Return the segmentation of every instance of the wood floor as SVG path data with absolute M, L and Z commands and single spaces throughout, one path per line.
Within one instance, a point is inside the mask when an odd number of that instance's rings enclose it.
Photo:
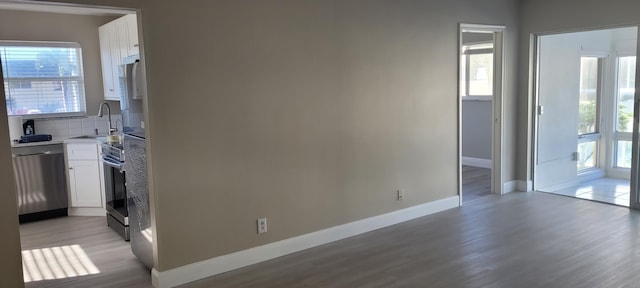
M 23 253 L 23 263 L 25 274 L 25 286 L 29 288 L 44 287 L 89 287 L 93 288 L 102 287 L 138 287 L 142 288 L 151 287 L 150 271 L 135 258 L 130 249 L 130 245 L 107 226 L 105 217 L 65 217 L 29 223 L 20 225 L 21 242 Z M 59 278 L 61 279 L 44 280 L 48 278 Z
M 462 167 L 462 199 L 464 203 L 471 201 L 484 197 L 491 194 L 491 169 L 464 165 Z
M 638 287 L 640 280 L 640 240 L 638 227 L 640 213 L 625 208 L 549 194 L 530 192 L 484 197 L 465 206 L 336 242 L 184 285 L 189 288 L 206 287 L 259 287 L 263 288 L 298 287 L 544 287 Z
M 627 208 L 543 193 L 523 193 L 515 192 L 502 196 L 490 195 L 471 202 L 464 206 L 275 259 L 184 285 L 183 288 L 215 287 L 258 287 L 262 288 L 303 287 L 445 287 L 640 287 L 640 213 Z M 151 287 L 148 270 L 135 260 L 126 245 L 114 245 L 114 233 L 105 229 L 103 218 L 99 217 L 88 221 L 68 217 L 59 219 L 21 225 L 24 249 L 79 244 L 101 273 L 58 280 L 29 282 L 26 287 Z

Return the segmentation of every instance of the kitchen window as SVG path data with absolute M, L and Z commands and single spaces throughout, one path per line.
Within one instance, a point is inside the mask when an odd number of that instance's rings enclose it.
M 4 88 L 6 99 L 6 106 L 8 115 L 21 115 L 25 118 L 40 118 L 74 116 L 86 116 L 86 104 L 82 64 L 81 48 L 78 43 L 58 42 L 35 42 L 13 41 L 0 41 L 0 60 L 2 64 L 2 73 L 4 80 Z

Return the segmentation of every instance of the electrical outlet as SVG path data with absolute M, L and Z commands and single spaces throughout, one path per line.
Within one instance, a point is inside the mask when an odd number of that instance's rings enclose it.
M 404 190 L 402 189 L 398 189 L 397 192 L 397 200 L 403 200 L 404 196 Z
M 266 233 L 267 231 L 267 218 L 261 218 L 257 220 L 257 233 L 259 234 Z

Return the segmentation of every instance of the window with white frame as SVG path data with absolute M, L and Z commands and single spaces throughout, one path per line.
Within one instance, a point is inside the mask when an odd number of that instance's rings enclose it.
M 617 102 L 614 146 L 615 150 L 614 167 L 623 168 L 631 168 L 632 137 L 633 129 L 633 105 L 635 89 L 636 56 L 623 56 L 617 58 L 616 89 L 616 98 Z
M 21 115 L 25 118 L 42 118 L 86 115 L 86 104 L 82 63 L 81 48 L 78 43 L 52 42 L 0 41 L 0 59 L 4 81 L 4 89 L 6 97 L 6 106 L 8 115 Z
M 462 47 L 463 50 L 461 54 L 461 65 L 460 90 L 461 96 L 493 96 L 493 78 L 494 62 L 493 43 L 481 43 L 477 44 L 469 44 Z

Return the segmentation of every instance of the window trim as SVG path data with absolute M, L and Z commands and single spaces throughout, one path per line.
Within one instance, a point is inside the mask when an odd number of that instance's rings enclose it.
M 69 48 L 77 49 L 78 57 L 78 76 L 73 76 L 65 77 L 64 80 L 71 81 L 76 81 L 82 84 L 80 87 L 83 99 L 82 104 L 81 111 L 75 112 L 47 113 L 30 114 L 8 115 L 11 116 L 19 116 L 23 119 L 43 119 L 62 118 L 85 117 L 87 116 L 87 99 L 85 83 L 83 52 L 80 43 L 76 42 L 44 41 L 31 41 L 9 40 L 0 40 L 0 46 L 27 47 L 38 47 Z M 60 81 L 62 78 L 48 77 L 17 77 L 13 78 L 9 78 L 13 81 Z M 0 79 L 5 83 L 4 72 L 2 72 L 2 65 L 0 65 Z M 6 93 L 3 86 L 3 93 Z M 4 98 L 8 97 L 6 94 Z
M 637 56 L 631 53 L 627 52 L 618 51 L 614 58 L 615 58 L 615 61 L 614 96 L 615 101 L 614 108 L 612 115 L 613 117 L 613 123 L 612 152 L 612 157 L 610 163 L 613 169 L 617 169 L 626 171 L 630 171 L 632 169 L 629 167 L 618 166 L 618 154 L 619 142 L 625 141 L 632 142 L 633 132 L 618 131 L 618 117 L 619 97 L 620 97 L 618 88 L 619 86 L 619 72 L 620 58 L 629 57 L 636 57 L 636 65 L 638 65 L 637 61 Z

